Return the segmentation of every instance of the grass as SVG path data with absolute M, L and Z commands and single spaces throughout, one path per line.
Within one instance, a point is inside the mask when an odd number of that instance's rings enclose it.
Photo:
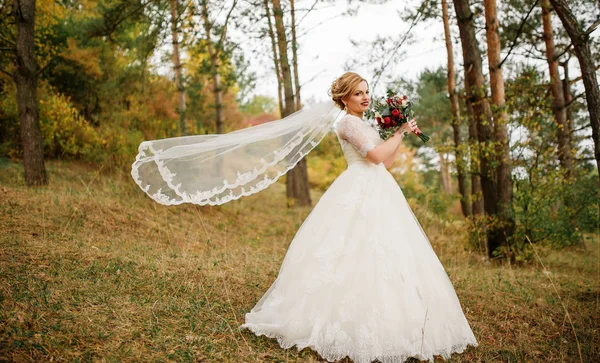
M 238 330 L 245 316 L 274 280 L 288 245 L 311 208 L 289 209 L 285 208 L 284 185 L 279 183 L 259 194 L 217 207 L 182 206 L 168 207 L 159 205 L 143 194 L 127 175 L 105 174 L 89 166 L 57 161 L 47 163 L 51 183 L 47 187 L 29 188 L 24 186 L 21 165 L 3 160 L 0 166 L 0 361 L 84 361 L 317 362 L 320 356 L 309 350 L 282 350 L 275 341 Z M 480 346 L 452 357 L 451 362 L 600 362 L 600 248 L 597 235 L 586 239 L 586 251 L 574 250 L 550 251 L 537 246 L 541 260 L 529 265 L 490 264 L 468 248 L 461 221 L 441 221 L 423 208 L 415 207 L 415 211 L 452 281 Z M 315 192 L 312 199 L 317 201 L 321 193 Z

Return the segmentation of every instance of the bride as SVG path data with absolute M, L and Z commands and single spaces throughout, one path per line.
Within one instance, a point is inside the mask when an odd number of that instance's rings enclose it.
M 451 282 L 395 180 L 386 168 L 391 166 L 399 151 L 399 146 L 406 132 L 417 128 L 414 119 L 407 123 L 390 138 L 383 142 L 376 130 L 361 120 L 371 101 L 367 82 L 357 74 L 348 71 L 331 85 L 332 102 L 305 108 L 283 119 L 220 135 L 197 135 L 142 142 L 130 174 L 141 189 L 156 201 L 167 206 L 185 203 L 220 205 L 263 190 L 296 165 L 298 161 L 316 146 L 333 126 L 342 148 L 348 167 L 331 185 L 305 220 L 292 241 L 276 279 L 250 312 L 246 314 L 242 328 L 276 339 L 283 348 L 313 349 L 329 362 L 349 357 L 356 363 L 379 361 L 383 363 L 402 362 L 411 357 L 433 361 L 436 354 L 448 359 L 452 353 L 464 351 L 468 345 L 478 345 L 464 314 Z
M 283 349 L 297 346 L 298 351 L 308 346 L 330 362 L 347 356 L 356 363 L 378 360 L 382 362 L 403 362 L 410 357 L 433 361 L 436 354 L 448 359 L 453 352 L 462 352 L 469 345 L 478 345 L 466 319 L 452 285 L 446 273 L 393 177 L 387 170 L 395 159 L 405 132 L 417 128 L 414 120 L 407 123 L 384 143 L 376 130 L 362 121 L 363 113 L 368 110 L 370 99 L 367 82 L 355 73 L 348 72 L 335 81 L 331 88 L 332 100 L 347 113 L 334 127 L 349 167 L 335 180 L 316 205 L 293 238 L 276 279 L 256 305 L 246 316 L 243 326 L 256 334 L 276 338 Z

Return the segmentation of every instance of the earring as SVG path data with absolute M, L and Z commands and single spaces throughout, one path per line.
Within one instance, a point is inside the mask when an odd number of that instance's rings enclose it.
M 347 106 L 348 105 L 344 104 L 344 108 L 343 111 L 347 112 Z

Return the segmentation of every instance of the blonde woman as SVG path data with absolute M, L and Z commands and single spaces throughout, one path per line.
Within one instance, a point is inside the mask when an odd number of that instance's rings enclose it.
M 414 131 L 417 122 L 411 120 L 384 142 L 375 129 L 362 121 L 363 113 L 369 109 L 370 97 L 367 82 L 357 74 L 348 72 L 335 81 L 331 88 L 332 100 L 347 114 L 334 125 L 348 166 L 324 194 L 304 222 L 292 241 L 276 280 L 247 316 L 243 326 L 257 334 L 275 338 L 284 349 L 295 346 L 300 350 L 308 346 L 330 362 L 348 357 L 355 362 L 403 362 L 409 357 L 433 361 L 436 354 L 448 359 L 453 352 L 462 352 L 468 345 L 477 346 L 477 342 L 464 315 L 453 286 L 395 180 L 387 170 L 397 155 L 405 131 Z

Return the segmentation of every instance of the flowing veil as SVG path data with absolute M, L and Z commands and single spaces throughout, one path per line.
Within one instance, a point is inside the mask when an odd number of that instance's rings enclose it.
M 265 189 L 290 170 L 307 154 L 318 145 L 331 129 L 334 122 L 344 113 L 331 100 L 306 107 L 282 119 L 222 134 L 199 135 L 178 137 L 141 142 L 136 159 L 132 165 L 131 175 L 142 190 L 157 202 L 166 205 L 175 205 L 185 203 L 192 203 L 202 205 L 218 205 L 253 194 Z

